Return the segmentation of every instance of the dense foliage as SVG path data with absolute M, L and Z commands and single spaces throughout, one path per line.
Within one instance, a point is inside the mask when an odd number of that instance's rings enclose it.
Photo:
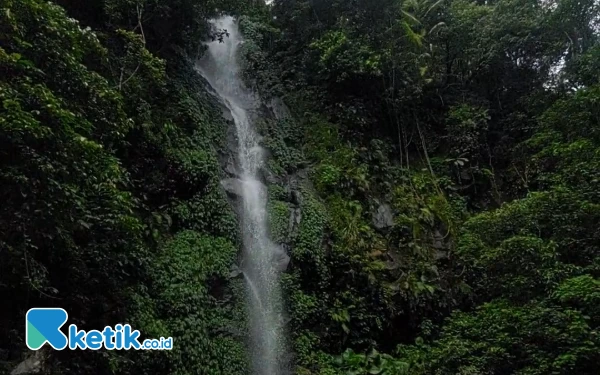
M 311 236 L 311 241 L 294 244 L 290 304 L 294 318 L 298 373 L 399 374 L 593 374 L 599 357 L 598 324 L 592 304 L 598 292 L 598 176 L 599 77 L 597 73 L 599 5 L 595 2 L 504 0 L 493 2 L 443 1 L 280 1 L 274 1 L 274 19 L 267 23 L 249 19 L 243 24 L 254 45 L 248 48 L 249 74 L 264 96 L 283 96 L 295 113 L 296 125 L 305 136 L 289 139 L 273 153 L 291 147 L 302 152 L 295 167 L 311 176 L 302 204 L 318 221 L 299 229 L 298 237 Z M 387 211 L 393 212 L 393 220 L 381 226 Z
M 2 225 L 0 240 L 1 296 L 5 303 L 0 326 L 0 372 L 9 372 L 23 357 L 24 340 L 23 317 L 29 307 L 58 306 L 68 310 L 71 322 L 89 330 L 128 321 L 149 337 L 175 337 L 183 349 L 167 354 L 100 352 L 56 352 L 48 358 L 47 368 L 50 373 L 193 373 L 201 362 L 214 373 L 244 373 L 245 359 L 242 342 L 228 331 L 241 324 L 240 286 L 226 280 L 237 255 L 236 219 L 218 183 L 222 173 L 218 161 L 218 150 L 222 149 L 226 125 L 217 106 L 193 68 L 193 61 L 185 54 L 191 39 L 209 38 L 207 19 L 215 7 L 191 2 L 98 1 L 94 2 L 59 2 L 67 8 L 40 0 L 0 1 L 0 95 L 2 103 L 0 114 Z
M 228 37 L 223 30 L 211 30 L 208 20 L 221 12 L 237 13 L 243 35 L 243 77 L 271 104 L 283 98 L 290 116 L 267 116 L 256 124 L 271 155 L 264 182 L 268 185 L 271 238 L 289 250 L 292 261 L 282 280 L 287 303 L 294 374 L 339 374 L 596 374 L 600 356 L 600 6 L 595 0 L 495 0 L 276 0 L 268 7 L 260 1 L 140 0 L 0 0 L 0 297 L 5 303 L 0 319 L 0 372 L 9 372 L 26 357 L 23 317 L 29 307 L 60 306 L 68 310 L 72 324 L 91 329 L 129 321 L 147 337 L 174 336 L 173 352 L 49 352 L 42 371 L 51 374 L 247 374 L 243 279 L 235 276 L 240 244 L 236 216 L 219 183 L 224 175 L 229 123 L 193 66 L 202 51 L 201 39 Z

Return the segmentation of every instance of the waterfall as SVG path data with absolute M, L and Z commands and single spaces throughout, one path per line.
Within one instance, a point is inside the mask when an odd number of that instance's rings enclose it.
M 247 287 L 247 304 L 250 330 L 249 351 L 252 358 L 254 375 L 279 375 L 287 372 L 284 327 L 284 311 L 279 282 L 282 261 L 287 264 L 287 256 L 283 250 L 269 239 L 267 224 L 267 190 L 258 177 L 265 161 L 263 149 L 260 145 L 260 137 L 253 127 L 252 117 L 257 114 L 261 99 L 245 86 L 241 79 L 238 58 L 239 47 L 243 42 L 235 20 L 230 15 L 213 21 L 214 26 L 218 29 L 225 29 L 230 34 L 221 42 L 217 40 L 207 43 L 208 50 L 198 64 L 198 70 L 207 80 L 230 112 L 235 124 L 238 143 L 237 165 L 241 196 L 240 219 L 244 250 L 244 263 L 242 268 Z

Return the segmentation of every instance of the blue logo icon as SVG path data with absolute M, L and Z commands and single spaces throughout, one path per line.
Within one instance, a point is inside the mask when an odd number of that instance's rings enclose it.
M 60 328 L 67 322 L 68 314 L 63 308 L 31 308 L 26 315 L 26 344 L 29 349 L 34 350 L 39 350 L 43 345 L 47 343 L 56 350 L 62 350 L 66 348 L 68 344 L 68 339 L 66 335 L 61 332 Z

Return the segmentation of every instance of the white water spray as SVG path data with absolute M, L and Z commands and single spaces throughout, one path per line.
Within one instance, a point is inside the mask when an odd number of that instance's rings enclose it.
M 239 47 L 243 42 L 236 23 L 232 17 L 227 16 L 212 22 L 217 29 L 225 29 L 230 34 L 221 42 L 217 40 L 207 44 L 209 49 L 198 65 L 198 69 L 208 81 L 230 111 L 235 123 L 238 142 L 238 157 L 240 184 L 242 199 L 241 219 L 244 248 L 244 264 L 243 269 L 248 291 L 247 301 L 250 323 L 250 350 L 255 375 L 281 375 L 287 372 L 284 357 L 286 353 L 285 344 L 283 306 L 279 283 L 279 270 L 282 260 L 286 263 L 287 257 L 279 247 L 269 239 L 267 227 L 267 189 L 259 180 L 258 176 L 264 162 L 264 152 L 259 143 L 261 137 L 254 131 L 251 119 L 260 105 L 260 98 L 245 87 L 240 76 L 240 68 L 237 60 Z

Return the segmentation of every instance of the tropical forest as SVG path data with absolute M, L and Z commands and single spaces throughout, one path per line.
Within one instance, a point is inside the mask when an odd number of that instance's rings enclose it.
M 600 0 L 0 0 L 0 375 L 600 375 Z M 122 325 L 138 331 L 138 346 L 122 347 Z M 99 332 L 117 326 L 115 340 Z

